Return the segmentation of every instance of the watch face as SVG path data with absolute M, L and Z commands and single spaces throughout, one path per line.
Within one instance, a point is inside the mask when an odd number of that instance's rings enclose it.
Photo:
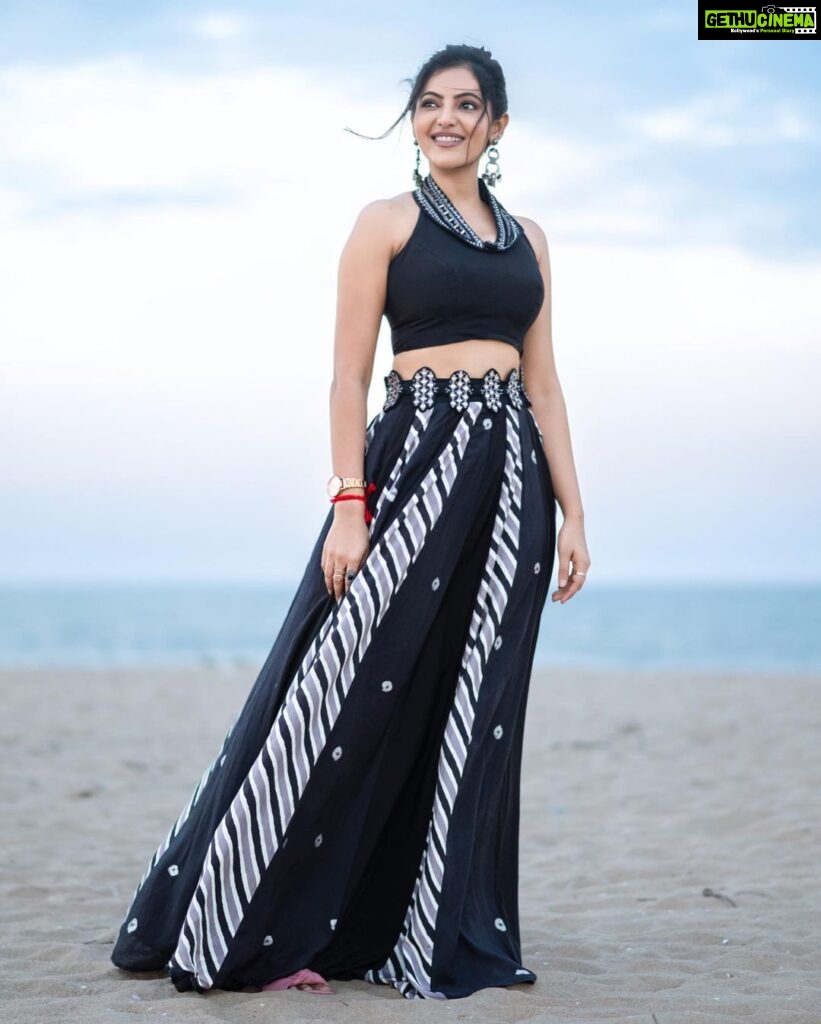
M 335 497 L 339 492 L 343 482 L 341 477 L 337 475 L 332 475 L 329 480 L 327 486 L 327 492 L 330 497 Z

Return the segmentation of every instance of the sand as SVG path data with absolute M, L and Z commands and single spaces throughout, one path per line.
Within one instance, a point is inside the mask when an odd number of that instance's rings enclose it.
M 2 671 L 2 829 L 0 1018 L 5 1022 L 70 1022 L 333 1021 L 622 1022 L 689 1024 L 740 1020 L 770 1024 L 821 1023 L 821 801 L 821 677 L 652 672 L 537 671 L 531 683 L 523 768 L 520 892 L 523 962 L 540 975 L 535 985 L 486 989 L 464 1000 L 405 1000 L 392 989 L 363 982 L 333 982 L 334 996 L 295 991 L 263 993 L 178 993 L 165 976 L 124 974 L 108 961 L 115 935 L 147 860 L 174 820 L 256 678 L 257 665 L 182 670 Z

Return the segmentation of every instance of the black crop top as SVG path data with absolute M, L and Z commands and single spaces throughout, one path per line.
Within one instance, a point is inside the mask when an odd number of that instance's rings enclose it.
M 447 197 L 429 175 L 413 194 L 420 208 L 416 224 L 405 246 L 389 261 L 384 314 L 390 324 L 393 354 L 472 338 L 497 339 L 514 345 L 521 354 L 526 332 L 536 318 L 544 301 L 544 285 L 536 255 L 521 225 L 507 213 L 479 177 L 480 195 L 492 207 L 497 224 L 497 238 L 493 243 L 482 240 L 464 220 Z

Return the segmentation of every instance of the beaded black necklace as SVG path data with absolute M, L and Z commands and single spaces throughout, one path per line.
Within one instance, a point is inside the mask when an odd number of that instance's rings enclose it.
M 483 179 L 478 177 L 480 197 L 491 207 L 497 227 L 497 237 L 495 241 L 483 240 L 466 221 L 448 197 L 429 174 L 423 178 L 422 184 L 413 191 L 414 197 L 423 211 L 439 224 L 470 245 L 484 250 L 503 251 L 512 246 L 519 236 L 522 230 L 517 221 L 509 214 L 498 200 L 491 192 Z

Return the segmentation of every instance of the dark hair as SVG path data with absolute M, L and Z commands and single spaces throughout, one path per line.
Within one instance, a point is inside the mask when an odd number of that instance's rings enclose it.
M 479 82 L 481 96 L 485 103 L 484 114 L 491 108 L 494 121 L 507 112 L 508 103 L 505 79 L 501 66 L 497 60 L 493 58 L 490 50 L 465 44 L 450 44 L 431 55 L 418 71 L 414 79 L 407 78 L 402 80 L 411 84 L 411 93 L 405 107 L 399 117 L 382 135 L 374 137 L 363 135 L 347 127 L 343 130 L 371 140 L 385 138 L 410 111 L 411 117 L 418 99 L 429 79 L 435 73 L 450 67 L 469 66 Z M 480 117 L 476 127 L 482 122 Z

